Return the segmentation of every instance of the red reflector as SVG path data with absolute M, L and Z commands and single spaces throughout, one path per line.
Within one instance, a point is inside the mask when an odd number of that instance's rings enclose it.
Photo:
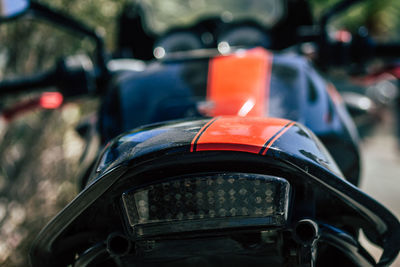
M 57 92 L 46 92 L 41 95 L 40 100 L 39 102 L 41 107 L 45 109 L 56 109 L 60 107 L 62 105 L 63 101 L 63 96 L 61 93 Z
M 352 38 L 352 36 L 350 32 L 345 30 L 338 30 L 340 31 L 336 32 L 335 37 L 336 40 L 343 43 L 347 43 L 351 42 Z

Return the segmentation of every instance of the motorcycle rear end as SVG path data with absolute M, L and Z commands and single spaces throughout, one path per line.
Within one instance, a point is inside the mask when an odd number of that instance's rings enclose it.
M 189 265 L 226 266 L 339 266 L 387 266 L 395 259 L 400 248 L 400 223 L 387 209 L 354 186 L 358 181 L 358 147 L 349 118 L 333 88 L 325 82 L 308 62 L 299 56 L 289 56 L 261 48 L 230 48 L 243 27 L 249 32 L 260 28 L 248 22 L 228 23 L 213 18 L 200 21 L 194 26 L 178 28 L 156 39 L 155 48 L 164 49 L 165 56 L 139 70 L 138 62 L 129 62 L 129 68 L 124 68 L 121 60 L 112 62 L 118 67 L 112 70 L 110 61 L 106 60 L 101 38 L 91 30 L 71 19 L 37 3 L 20 0 L 21 6 L 11 14 L 33 13 L 93 38 L 97 45 L 97 63 L 94 71 L 85 69 L 83 64 L 71 64 L 67 61 L 39 79 L 23 79 L 18 82 L 1 82 L 0 91 L 7 94 L 56 84 L 64 95 L 104 94 L 105 98 L 99 116 L 101 136 L 105 146 L 98 159 L 83 180 L 81 193 L 45 227 L 34 242 L 30 257 L 33 266 L 185 266 Z M 170 44 L 189 32 L 201 32 L 205 27 L 221 45 L 220 50 L 174 51 Z M 361 230 L 371 242 L 384 249 L 381 257 L 377 263 L 360 244 L 358 238 Z M 323 33 L 302 37 L 308 41 L 317 40 L 322 52 L 330 47 Z M 357 1 L 344 1 L 332 10 L 344 9 Z M 273 44 L 261 43 L 269 49 L 280 50 L 280 43 Z M 210 24 L 219 31 L 208 30 Z M 13 1 L 2 1 L 13 5 Z

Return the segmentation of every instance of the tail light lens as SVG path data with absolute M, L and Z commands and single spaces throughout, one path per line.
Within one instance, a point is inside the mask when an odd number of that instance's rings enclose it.
M 290 185 L 285 179 L 273 176 L 239 173 L 224 173 L 198 176 L 184 177 L 125 192 L 122 196 L 123 204 L 129 223 L 137 237 L 141 237 L 181 232 L 252 226 L 282 226 L 286 222 L 288 206 Z

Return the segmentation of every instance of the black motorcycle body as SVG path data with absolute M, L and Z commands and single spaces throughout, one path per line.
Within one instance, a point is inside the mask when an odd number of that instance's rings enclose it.
M 104 261 L 110 263 L 115 256 L 122 265 L 154 266 L 188 265 L 200 262 L 209 265 L 263 265 L 267 262 L 275 266 L 314 262 L 322 265 L 343 263 L 361 266 L 375 265 L 350 233 L 362 224 L 369 230 L 368 234 L 381 244 L 383 236 L 392 236 L 392 230 L 398 220 L 377 206 L 375 202 L 343 179 L 338 168 L 321 143 L 309 130 L 297 123 L 281 119 L 259 118 L 218 117 L 213 119 L 192 120 L 164 123 L 134 130 L 117 138 L 105 149 L 87 186 L 46 228 L 37 240 L 32 255 L 36 265 L 51 265 L 68 255 L 67 251 L 82 248 L 82 253 L 76 261 L 77 265 L 89 262 Z M 147 197 L 148 211 L 141 211 L 134 192 L 145 189 L 150 191 Z M 266 199 L 265 192 L 269 185 L 262 182 L 266 177 L 280 183 Z M 344 223 L 349 227 L 346 232 L 338 227 Z M 313 224 L 309 218 L 318 218 L 318 226 Z M 265 201 L 275 203 L 273 207 L 263 205 Z M 253 142 L 259 137 L 259 143 Z

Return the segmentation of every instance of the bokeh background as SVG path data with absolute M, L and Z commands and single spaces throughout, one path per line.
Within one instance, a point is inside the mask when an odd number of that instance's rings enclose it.
M 75 128 L 83 118 L 96 111 L 100 99 L 86 98 L 63 105 L 60 109 L 51 111 L 35 110 L 8 123 L 0 118 L 0 266 L 25 266 L 29 265 L 27 256 L 31 242 L 43 226 L 78 193 L 77 182 L 81 158 L 84 148 L 84 142 L 76 132 Z M 53 25 L 33 18 L 22 18 L 15 21 L 0 24 L 0 80 L 29 74 L 52 67 L 58 59 L 64 56 L 83 53 L 92 54 L 93 46 L 89 40 L 57 28 Z M 400 187 L 398 174 L 400 169 L 398 147 L 393 128 L 394 122 L 392 109 L 389 105 L 382 114 L 382 120 L 369 137 L 362 141 L 364 160 L 364 179 L 361 186 L 368 192 L 388 206 L 400 216 Z M 366 25 L 373 36 L 382 40 L 399 40 L 400 28 L 400 0 L 369 0 L 360 7 L 353 8 L 332 25 L 338 29 L 344 28 L 354 32 L 361 25 Z M 42 0 L 40 1 L 70 14 L 105 34 L 108 51 L 113 51 L 116 37 L 116 17 L 130 0 Z M 0 109 L 30 98 L 34 95 L 19 95 L 0 99 Z M 333 0 L 311 0 L 317 17 L 328 6 L 337 1 Z

